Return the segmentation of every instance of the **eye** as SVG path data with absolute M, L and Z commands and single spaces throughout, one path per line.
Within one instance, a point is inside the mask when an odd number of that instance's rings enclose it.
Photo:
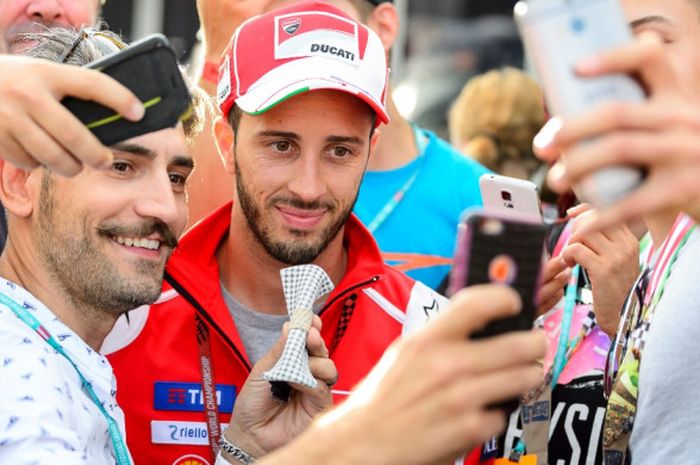
M 187 176 L 185 176 L 179 173 L 170 173 L 169 176 L 170 181 L 173 185 L 180 186 L 184 186 L 187 180 Z
M 341 146 L 337 146 L 332 148 L 332 156 L 340 158 L 344 158 L 352 154 L 352 151 L 346 147 Z
M 173 171 L 168 173 L 169 178 L 174 192 L 184 192 L 190 172 L 183 172 Z
M 127 162 L 121 161 L 114 161 L 112 164 L 112 170 L 118 173 L 126 173 L 131 169 L 131 165 Z
M 276 141 L 272 143 L 272 146 L 276 151 L 281 152 L 286 152 L 290 151 L 291 147 L 292 147 L 290 142 L 286 141 Z

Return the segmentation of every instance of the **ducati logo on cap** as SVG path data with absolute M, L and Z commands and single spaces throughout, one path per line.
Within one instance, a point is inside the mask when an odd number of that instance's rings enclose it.
M 292 35 L 296 33 L 299 29 L 301 25 L 302 20 L 299 17 L 286 19 L 281 22 L 282 29 L 288 34 Z
M 276 26 L 274 58 L 278 60 L 283 60 L 316 56 L 340 61 L 357 66 L 361 61 L 358 24 L 347 18 L 337 15 L 312 11 L 285 15 L 275 17 Z

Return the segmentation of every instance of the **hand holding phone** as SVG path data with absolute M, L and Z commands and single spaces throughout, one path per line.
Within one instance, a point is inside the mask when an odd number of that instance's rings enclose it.
M 642 101 L 645 97 L 643 89 L 631 76 L 620 74 L 583 78 L 574 73 L 575 66 L 583 59 L 615 48 L 632 41 L 632 33 L 624 15 L 619 0 L 533 0 L 519 2 L 515 7 L 514 14 L 522 38 L 543 83 L 547 103 L 554 116 L 569 117 L 579 115 L 601 103 L 613 101 Z M 642 172 L 637 168 L 618 166 L 599 170 L 585 179 L 574 188 L 580 199 L 596 206 L 606 206 L 618 200 L 636 188 L 642 180 Z
M 97 139 L 59 103 L 58 98 L 67 95 L 78 95 L 85 99 L 97 101 L 134 120 L 139 120 L 143 115 L 143 109 L 139 109 L 137 98 L 125 88 L 108 77 L 76 66 L 63 65 L 40 59 L 13 55 L 0 55 L 0 135 L 0 157 L 21 168 L 30 169 L 43 164 L 60 175 L 73 176 L 80 172 L 84 164 L 99 167 L 111 160 L 111 155 Z
M 146 107 L 145 115 L 139 122 L 132 122 L 124 119 L 111 109 L 93 101 L 87 101 L 69 97 L 62 100 L 63 105 L 90 129 L 103 144 L 108 146 L 136 136 L 175 126 L 190 110 L 191 98 L 178 65 L 175 53 L 164 36 L 160 34 L 154 34 L 145 38 L 118 52 L 91 63 L 86 67 L 98 70 L 111 77 L 132 91 Z
M 467 214 L 460 225 L 455 253 L 454 264 L 450 278 L 449 294 L 452 295 L 462 288 L 470 285 L 491 283 L 510 286 L 518 292 L 522 301 L 522 310 L 518 315 L 493 322 L 471 337 L 487 337 L 510 331 L 531 329 L 535 316 L 535 300 L 544 253 L 544 243 L 547 227 L 530 219 L 514 214 L 504 216 L 485 211 L 473 210 Z

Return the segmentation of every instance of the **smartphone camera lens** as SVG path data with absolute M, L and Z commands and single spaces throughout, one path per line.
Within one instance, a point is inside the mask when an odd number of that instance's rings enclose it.
M 501 193 L 501 197 L 504 201 L 508 202 L 512 201 L 512 197 L 510 192 L 508 191 L 502 190 Z
M 492 218 L 484 218 L 480 224 L 480 228 L 482 233 L 486 235 L 492 236 L 496 236 L 501 235 L 504 229 L 504 223 L 498 219 Z

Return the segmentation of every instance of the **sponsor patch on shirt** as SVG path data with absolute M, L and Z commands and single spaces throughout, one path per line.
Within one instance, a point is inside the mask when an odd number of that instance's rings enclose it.
M 174 461 L 172 465 L 210 465 L 209 462 L 200 456 L 192 454 L 188 454 L 179 458 Z
M 494 437 L 483 445 L 483 446 L 479 463 L 483 463 L 489 460 L 497 457 L 498 451 L 498 440 Z
M 151 443 L 158 444 L 191 445 L 200 445 L 205 446 L 209 444 L 207 426 L 205 422 L 160 421 L 154 420 L 151 423 Z M 222 433 L 228 426 L 228 424 L 220 424 Z
M 593 375 L 582 376 L 565 385 L 557 385 L 552 394 L 551 417 L 549 428 L 549 463 L 554 464 L 579 465 L 603 465 L 603 457 L 601 440 L 605 414 L 606 402 L 603 395 L 603 376 L 600 372 Z M 519 409 L 511 415 L 508 427 L 499 445 L 499 457 L 508 457 L 523 433 Z M 533 409 L 530 415 L 531 421 L 536 415 Z M 604 462 L 609 465 L 613 462 Z
M 195 383 L 157 382 L 154 385 L 154 409 L 162 411 L 193 411 L 204 412 L 204 398 L 201 384 Z M 236 394 L 236 389 L 234 385 L 216 384 L 216 393 L 218 409 L 220 413 L 231 413 L 235 402 Z

